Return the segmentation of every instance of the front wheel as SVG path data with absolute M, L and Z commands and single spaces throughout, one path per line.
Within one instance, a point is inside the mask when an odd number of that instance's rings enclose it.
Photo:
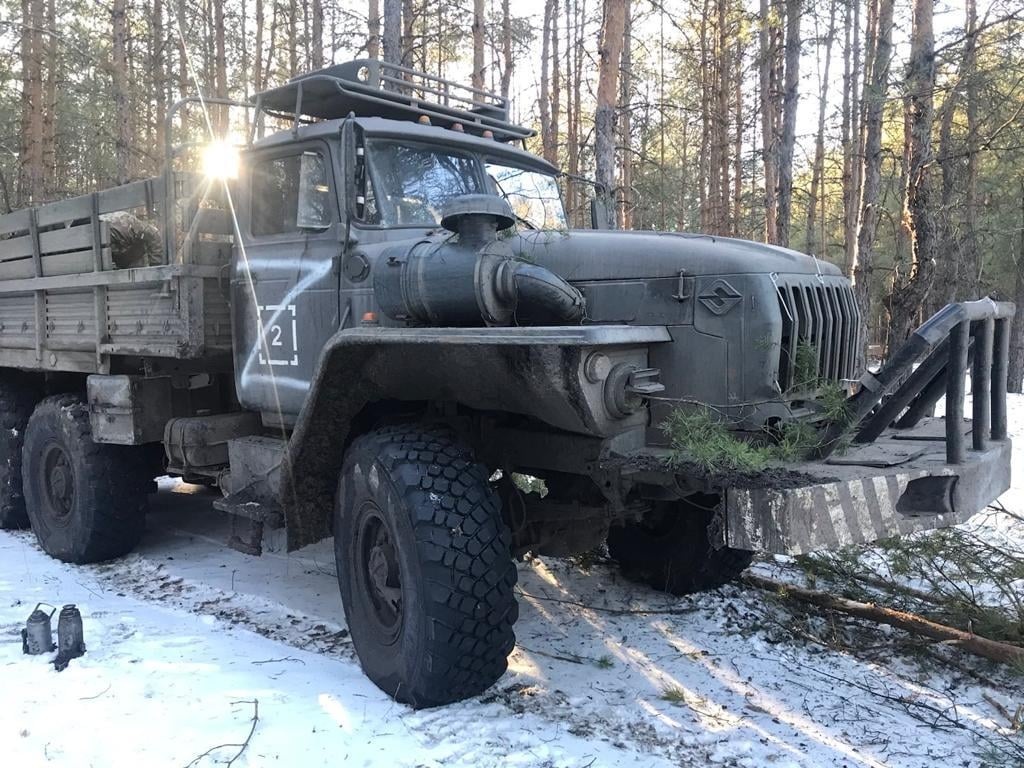
M 365 674 L 384 692 L 417 708 L 446 704 L 478 694 L 495 682 L 507 669 L 507 657 L 516 643 L 512 627 L 519 613 L 513 590 L 518 575 L 511 554 L 510 534 L 502 520 L 498 498 L 488 485 L 488 472 L 456 437 L 445 428 L 419 425 L 385 427 L 358 438 L 348 450 L 339 483 L 334 523 L 337 570 L 348 627 Z
M 716 588 L 738 577 L 751 563 L 754 554 L 750 551 L 714 546 L 709 535 L 709 527 L 713 518 L 713 507 L 701 505 L 694 500 L 659 504 L 650 519 L 611 528 L 607 541 L 610 556 L 617 561 L 623 573 L 627 578 L 676 595 L 688 594 Z

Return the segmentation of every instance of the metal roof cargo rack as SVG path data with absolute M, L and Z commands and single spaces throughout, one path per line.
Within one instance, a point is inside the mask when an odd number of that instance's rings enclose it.
M 302 118 L 325 119 L 342 118 L 351 113 L 359 116 L 418 121 L 425 117 L 433 124 L 449 127 L 459 124 L 465 132 L 480 135 L 489 130 L 498 141 L 522 140 L 534 134 L 533 130 L 513 124 L 508 118 L 508 100 L 494 93 L 474 88 L 402 66 L 371 59 L 363 59 L 340 64 L 293 78 L 285 85 L 262 92 L 256 96 L 256 108 L 271 114 L 290 116 L 297 124 Z

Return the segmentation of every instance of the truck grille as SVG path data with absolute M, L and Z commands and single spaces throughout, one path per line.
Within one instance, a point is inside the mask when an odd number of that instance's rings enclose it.
M 845 278 L 834 276 L 777 276 L 775 280 L 782 319 L 782 334 L 778 381 L 783 392 L 805 383 L 795 379 L 807 377 L 806 361 L 817 359 L 817 379 L 837 382 L 855 377 L 857 362 L 857 341 L 860 315 L 851 286 Z

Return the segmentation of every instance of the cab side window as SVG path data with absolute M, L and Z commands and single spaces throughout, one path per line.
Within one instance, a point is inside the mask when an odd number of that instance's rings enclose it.
M 251 194 L 251 229 L 255 236 L 275 235 L 301 231 L 320 231 L 330 226 L 332 220 L 330 190 L 327 175 L 327 165 L 323 155 L 312 151 L 272 158 L 256 163 L 253 168 Z

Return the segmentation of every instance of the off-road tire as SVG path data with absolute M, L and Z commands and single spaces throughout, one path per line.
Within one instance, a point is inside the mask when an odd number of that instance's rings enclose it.
M 511 536 L 502 519 L 499 499 L 489 485 L 487 468 L 474 461 L 472 452 L 444 427 L 415 424 L 384 427 L 356 439 L 347 451 L 339 482 L 334 521 L 337 572 L 349 631 L 365 674 L 385 693 L 416 708 L 442 705 L 476 695 L 498 680 L 507 668 L 507 657 L 515 645 L 513 626 L 519 613 L 513 590 L 518 576 L 511 554 Z
M 133 447 L 99 444 L 92 441 L 88 407 L 79 395 L 61 394 L 44 399 L 36 407 L 27 426 L 23 450 L 23 475 L 26 506 L 31 525 L 43 550 L 62 562 L 81 564 L 108 560 L 127 554 L 137 545 L 143 531 L 148 492 L 152 487 L 152 478 L 147 477 L 142 452 Z
M 0 374 L 0 529 L 15 529 L 26 528 L 29 524 L 22 486 L 22 450 L 25 431 L 37 400 L 35 383 L 19 371 L 5 371 Z
M 753 555 L 750 551 L 712 546 L 708 528 L 714 514 L 710 510 L 680 501 L 673 504 L 671 509 L 658 509 L 660 520 L 653 523 L 649 521 L 611 527 L 607 541 L 610 556 L 617 561 L 624 576 L 629 579 L 675 595 L 682 595 L 714 589 L 735 579 L 750 565 Z

